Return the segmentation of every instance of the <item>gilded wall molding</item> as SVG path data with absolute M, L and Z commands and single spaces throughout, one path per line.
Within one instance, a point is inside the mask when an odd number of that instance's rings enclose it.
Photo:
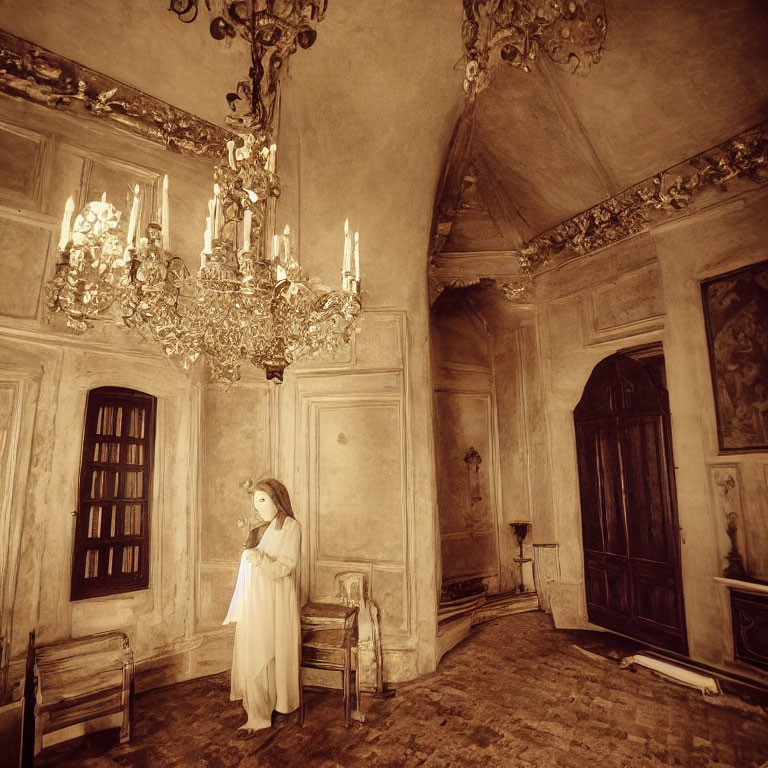
M 678 213 L 688 208 L 699 193 L 710 187 L 726 190 L 728 181 L 742 178 L 757 184 L 768 183 L 768 121 L 630 187 L 548 230 L 531 240 L 521 249 L 509 252 L 510 260 L 517 259 L 522 277 L 512 284 L 495 280 L 510 301 L 526 301 L 526 286 L 530 284 L 537 270 L 559 255 L 567 253 L 572 257 L 583 256 L 648 230 L 660 216 Z M 466 274 L 453 276 L 448 281 L 436 274 L 433 256 L 430 278 L 430 295 L 436 297 L 446 287 L 456 287 L 457 283 L 475 284 L 490 277 L 468 267 Z
M 219 157 L 222 149 L 231 135 L 229 131 L 50 51 L 0 30 L 0 92 L 51 108 L 77 115 L 87 114 L 94 117 L 107 119 L 111 124 L 180 154 Z
M 607 29 L 604 0 L 463 0 L 464 15 L 462 33 L 466 54 L 464 90 L 469 100 L 489 85 L 492 71 L 503 63 L 526 72 L 539 53 L 543 51 L 552 61 L 571 67 L 573 73 L 586 74 L 592 65 L 600 61 Z
M 728 181 L 742 177 L 759 184 L 768 182 L 768 121 L 695 156 L 672 168 L 658 173 L 548 230 L 535 238 L 519 251 L 520 264 L 525 269 L 534 269 L 547 263 L 552 257 L 567 250 L 576 255 L 583 255 L 618 242 L 648 229 L 656 212 L 671 214 L 686 209 L 703 189 L 712 186 L 725 190 Z

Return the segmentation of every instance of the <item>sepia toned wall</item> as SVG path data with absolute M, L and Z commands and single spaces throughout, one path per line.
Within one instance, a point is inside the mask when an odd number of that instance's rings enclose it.
M 3 499 L 1 523 L 3 674 L 4 695 L 9 695 L 22 674 L 28 633 L 35 629 L 39 644 L 111 629 L 127 631 L 136 657 L 139 689 L 190 675 L 189 652 L 201 642 L 194 634 L 195 574 L 198 457 L 203 403 L 197 377 L 174 369 L 158 350 L 117 329 L 111 320 L 100 321 L 90 333 L 80 336 L 66 329 L 62 317 L 48 317 L 44 284 L 53 274 L 61 217 L 67 196 L 72 195 L 78 206 L 104 193 L 122 211 L 134 181 L 143 191 L 142 227 L 154 209 L 164 173 L 169 175 L 172 249 L 181 254 L 195 253 L 198 215 L 205 211 L 205 190 L 210 171 L 209 161 L 182 158 L 95 120 L 81 120 L 35 105 L 0 96 L 2 109 L 0 124 L 0 226 L 4 253 L 0 263 L 0 447 Z M 157 397 L 156 457 L 150 523 L 150 588 L 122 595 L 70 602 L 70 583 L 75 517 L 87 391 L 100 386 L 128 387 Z
M 660 341 L 663 346 L 669 395 L 682 556 L 683 587 L 690 654 L 693 658 L 722 667 L 733 661 L 730 620 L 725 588 L 713 579 L 721 575 L 729 543 L 726 534 L 721 474 L 733 477 L 734 495 L 726 502 L 736 507 L 746 564 L 752 575 L 764 578 L 768 542 L 765 535 L 768 456 L 765 452 L 719 454 L 712 388 L 700 284 L 702 280 L 765 258 L 764 244 L 767 233 L 768 192 L 763 188 L 743 184 L 728 194 L 713 191 L 704 193 L 688 216 L 667 219 L 648 232 L 550 270 L 536 279 L 537 335 L 552 483 L 552 514 L 548 524 L 558 547 L 557 578 L 549 585 L 552 610 L 557 626 L 586 626 L 579 495 L 573 413 L 591 371 L 599 361 L 617 351 Z
M 431 334 L 434 368 L 435 452 L 442 574 L 442 584 L 446 586 L 465 580 L 482 578 L 491 593 L 509 587 L 510 575 L 507 568 L 501 570 L 499 557 L 498 442 L 496 408 L 490 336 L 482 320 L 463 299 L 462 292 L 448 291 L 440 296 L 431 310 Z M 476 466 L 467 462 L 472 450 L 478 454 L 480 463 Z
M 136 654 L 139 689 L 226 669 L 231 661 L 232 627 L 222 628 L 245 535 L 236 522 L 249 511 L 242 480 L 273 474 L 286 481 L 303 529 L 302 597 L 328 598 L 337 572 L 362 571 L 381 613 L 385 679 L 404 680 L 434 669 L 439 574 L 425 263 L 432 206 L 451 128 L 461 103 L 461 8 L 435 8 L 433 25 L 418 23 L 426 9 L 402 3 L 382 10 L 337 0 L 320 28 L 316 45 L 292 59 L 283 86 L 278 161 L 284 192 L 278 211 L 278 228 L 290 222 L 304 268 L 327 285 L 338 285 L 344 217 L 360 232 L 365 313 L 352 345 L 333 359 L 295 366 L 278 389 L 254 369 L 227 393 L 206 385 L 201 371 L 178 373 L 157 351 L 106 323 L 75 339 L 57 318 L 47 326 L 42 285 L 52 276 L 61 211 L 69 193 L 81 203 L 105 190 L 118 209 L 125 210 L 129 185 L 138 180 L 150 205 L 142 213 L 142 226 L 158 197 L 164 172 L 170 179 L 171 249 L 195 269 L 210 186 L 211 159 L 183 159 L 90 118 L 77 118 L 3 96 L 0 141 L 0 230 L 5 252 L 0 264 L 0 436 L 4 497 L 2 543 L 10 554 L 4 580 L 2 633 L 11 639 L 9 684 L 19 678 L 27 632 L 35 628 L 42 643 L 105 629 L 126 629 Z M 86 390 L 106 384 L 136 388 L 158 397 L 158 438 L 150 589 L 117 597 L 69 603 L 69 574 Z M 32 8 L 12 1 L 3 5 L 0 27 L 207 119 L 221 123 L 225 94 L 246 71 L 248 59 L 241 41 L 222 45 L 210 39 L 205 20 L 188 26 L 147 0 L 106 12 L 92 3 L 41 3 Z M 355 35 L 377 28 L 374 46 L 355 46 Z M 340 65 L 337 53 L 342 46 L 350 56 Z
M 303 529 L 304 556 L 302 582 L 304 593 L 319 598 L 331 590 L 335 573 L 354 569 L 367 574 L 373 598 L 381 607 L 385 679 L 404 680 L 434 669 L 437 661 L 436 638 L 439 559 L 434 460 L 426 262 L 433 203 L 451 131 L 461 104 L 461 73 L 454 65 L 461 55 L 461 7 L 432 0 L 414 5 L 403 0 L 383 6 L 338 0 L 330 5 L 313 47 L 292 57 L 283 85 L 278 161 L 283 189 L 277 215 L 278 228 L 288 223 L 295 232 L 302 266 L 328 286 L 339 286 L 345 218 L 360 235 L 360 263 L 365 314 L 352 346 L 336 360 L 298 365 L 289 372 L 279 394 L 279 471 L 293 493 Z

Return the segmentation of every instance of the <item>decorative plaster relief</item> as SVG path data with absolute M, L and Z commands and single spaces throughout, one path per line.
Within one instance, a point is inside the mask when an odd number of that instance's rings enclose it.
M 231 136 L 230 132 L 59 55 L 0 30 L 0 92 L 74 114 L 104 118 L 119 128 L 152 141 L 180 154 L 219 157 L 223 146 Z
M 464 0 L 464 20 L 462 30 L 466 54 L 466 64 L 464 90 L 469 100 L 489 85 L 492 70 L 503 63 L 526 72 L 541 50 L 557 63 L 570 66 L 574 73 L 585 74 L 600 60 L 607 29 L 605 8 L 602 0 L 534 0 Z
M 649 229 L 659 215 L 677 213 L 688 208 L 699 193 L 707 187 L 725 188 L 730 180 L 742 178 L 761 185 L 768 182 L 768 122 L 753 128 L 630 187 L 567 220 L 532 239 L 521 250 L 508 252 L 510 261 L 517 260 L 524 274 L 531 274 L 559 255 L 570 258 L 582 256 L 614 244 Z M 451 278 L 451 287 L 476 284 L 492 276 L 467 267 L 466 274 Z M 431 295 L 438 295 L 444 281 L 432 274 Z
M 710 467 L 710 477 L 715 507 L 715 518 L 714 522 L 722 566 L 722 575 L 731 578 L 745 578 L 746 574 L 741 556 L 744 549 L 745 536 L 739 467 L 735 465 L 718 465 Z

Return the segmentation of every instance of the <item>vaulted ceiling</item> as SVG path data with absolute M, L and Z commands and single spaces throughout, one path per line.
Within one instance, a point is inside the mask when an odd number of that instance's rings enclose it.
M 761 0 L 728 0 L 724 2 L 683 3 L 628 0 L 605 0 L 607 31 L 601 60 L 585 75 L 577 75 L 540 52 L 527 73 L 502 63 L 493 73 L 490 85 L 477 96 L 471 116 L 471 136 L 461 204 L 440 250 L 445 254 L 512 250 L 559 223 L 622 190 L 707 149 L 767 119 L 768 110 L 768 5 Z

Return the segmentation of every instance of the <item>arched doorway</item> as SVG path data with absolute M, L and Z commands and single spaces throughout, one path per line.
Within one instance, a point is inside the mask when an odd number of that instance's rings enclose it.
M 574 414 L 577 445 L 588 618 L 592 623 L 686 655 L 687 648 L 680 563 L 679 531 L 676 506 L 669 409 L 662 351 L 657 349 L 636 359 L 627 354 L 616 354 L 600 362 L 592 372 Z

